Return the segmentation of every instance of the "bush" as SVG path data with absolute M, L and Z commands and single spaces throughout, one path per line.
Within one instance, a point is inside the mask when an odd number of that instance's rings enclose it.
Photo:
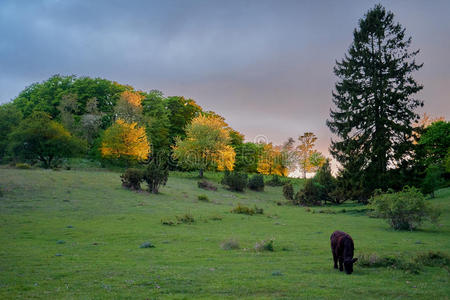
M 264 180 L 263 175 L 259 174 L 255 174 L 249 179 L 248 186 L 251 190 L 259 191 L 263 191 L 264 189 Z
M 446 267 L 450 266 L 450 257 L 446 254 L 441 252 L 437 252 L 429 251 L 430 252 L 420 254 L 414 258 L 415 262 L 423 264 L 425 266 L 429 266 L 434 267 L 432 266 L 441 267 Z
M 164 225 L 172 226 L 177 225 L 177 222 L 173 220 L 168 218 L 163 218 L 165 219 L 161 219 L 161 223 Z
M 231 210 L 232 213 L 241 214 L 251 215 L 255 214 L 255 211 L 253 209 L 243 205 L 242 206 L 239 202 L 238 205 Z
M 141 170 L 133 168 L 130 168 L 125 171 L 126 172 L 119 177 L 121 177 L 122 185 L 126 188 L 134 190 L 139 190 L 141 189 L 141 185 L 140 185 L 143 180 L 144 172 Z
M 415 187 L 405 187 L 402 191 L 394 193 L 395 192 L 390 192 L 382 194 L 379 190 L 375 191 L 375 195 L 369 200 L 370 206 L 374 211 L 376 216 L 387 220 L 392 228 L 399 230 L 412 230 L 420 226 L 423 221 L 426 220 L 436 223 L 440 214 L 439 210 L 430 206 L 426 203 L 423 195 Z
M 400 256 L 380 256 L 374 253 L 372 254 L 360 254 L 358 258 L 358 264 L 360 267 L 373 268 L 383 267 L 401 270 L 405 271 L 410 273 L 417 274 L 422 270 L 423 266 L 438 267 L 448 267 L 450 263 L 450 257 L 444 253 L 431 251 L 427 253 L 422 253 L 412 258 L 407 258 Z
M 321 199 L 322 191 L 320 185 L 319 185 L 312 179 L 307 179 L 304 187 L 297 193 L 295 197 L 294 204 L 304 206 L 314 206 L 321 205 Z
M 250 208 L 246 206 L 239 203 L 237 203 L 239 204 L 230 211 L 233 213 L 250 215 L 259 214 L 264 214 L 264 209 L 262 208 L 258 208 L 255 204 L 255 207 L 254 208 Z
M 216 191 L 217 189 L 217 187 L 212 183 L 206 180 L 200 180 L 202 181 L 198 181 L 198 187 L 206 190 Z
M 271 179 L 265 183 L 269 186 L 282 186 L 286 183 L 288 182 L 286 181 L 282 181 L 278 175 L 273 175 Z
M 240 249 L 240 246 L 238 241 L 234 239 L 229 239 L 223 242 L 222 241 L 221 248 L 224 250 L 235 250 Z
M 430 165 L 426 170 L 426 174 L 421 186 L 421 190 L 425 195 L 429 195 L 433 198 L 435 197 L 435 193 L 434 192 L 443 185 L 444 181 L 442 177 L 442 173 L 443 173 L 438 166 L 434 165 Z
M 178 216 L 176 216 L 178 223 L 190 224 L 195 222 L 195 220 L 193 216 L 191 214 L 187 213 L 186 214 Z
M 240 192 L 244 191 L 244 190 L 247 185 L 248 181 L 247 174 L 245 174 L 237 172 L 233 172 L 225 171 L 224 177 L 221 182 L 224 185 L 228 186 L 230 190 L 235 191 L 240 191 Z
M 271 239 L 269 240 L 264 240 L 260 242 L 257 242 L 254 247 L 255 251 L 269 251 L 273 252 L 274 251 L 273 240 Z
M 18 169 L 31 169 L 31 165 L 27 163 L 16 163 L 15 166 Z
M 284 197 L 288 200 L 294 200 L 294 191 L 292 183 L 288 182 L 283 187 L 283 193 Z
M 213 215 L 208 218 L 211 220 L 216 221 L 220 221 L 224 218 L 222 216 L 218 215 Z
M 200 201 L 209 202 L 209 198 L 205 195 L 198 195 L 198 200 Z
M 327 159 L 324 165 L 322 165 L 314 177 L 314 181 L 318 184 L 319 192 L 321 200 L 325 202 L 330 201 L 338 204 L 341 202 L 336 200 L 333 196 L 336 188 L 336 179 L 332 175 L 331 170 L 330 161 Z
M 166 185 L 168 178 L 169 174 L 169 170 L 167 162 L 167 157 L 162 155 L 158 155 L 153 158 L 149 163 L 143 175 L 143 180 L 147 183 L 149 192 L 156 194 L 159 193 L 160 186 Z

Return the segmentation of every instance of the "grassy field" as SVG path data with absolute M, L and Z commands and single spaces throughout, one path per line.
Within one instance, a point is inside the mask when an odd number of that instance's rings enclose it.
M 276 204 L 282 200 L 281 187 L 267 187 L 265 192 L 232 193 L 222 188 L 215 192 L 198 189 L 196 178 L 173 173 L 160 195 L 153 195 L 128 191 L 121 187 L 119 173 L 94 171 L 67 171 L 23 170 L 0 168 L 0 185 L 3 195 L 0 199 L 0 299 L 26 298 L 59 299 L 115 299 L 119 298 L 140 299 L 228 299 L 283 299 L 304 298 L 391 299 L 405 298 L 446 299 L 450 296 L 449 273 L 446 268 L 426 267 L 417 275 L 393 268 L 363 268 L 356 265 L 354 273 L 350 276 L 333 269 L 329 240 L 330 233 L 338 229 L 348 232 L 355 240 L 356 256 L 365 253 L 411 257 L 426 251 L 440 251 L 448 253 L 450 248 L 450 189 L 440 190 L 432 201 L 444 210 L 439 226 L 426 225 L 420 230 L 413 232 L 392 231 L 384 220 L 366 217 L 363 206 L 349 203 L 338 207 L 328 207 L 337 214 L 318 213 L 321 208 L 314 208 L 315 214 L 303 208 Z M 251 216 L 229 213 L 237 203 L 264 208 L 264 214 Z M 195 223 L 170 226 L 160 224 L 162 219 L 171 219 L 184 214 L 191 214 L 195 219 Z M 273 238 L 275 251 L 256 252 L 253 248 L 256 242 Z M 237 240 L 242 247 L 238 250 L 223 250 L 220 243 L 231 238 Z M 207 195 L 211 202 L 197 201 L 200 194 Z M 139 248 L 145 242 L 151 242 L 155 248 Z

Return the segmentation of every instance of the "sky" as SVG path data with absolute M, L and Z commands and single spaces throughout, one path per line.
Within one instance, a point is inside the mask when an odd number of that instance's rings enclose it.
M 353 38 L 353 30 L 367 11 L 379 2 L 395 14 L 395 20 L 404 26 L 412 39 L 411 50 L 420 49 L 417 61 L 425 64 L 415 75 L 416 80 L 425 86 L 419 97 L 425 101 L 425 107 L 417 112 L 426 112 L 432 116 L 450 118 L 450 1 L 356 1 L 263 1 L 168 0 L 164 1 L 41 0 L 0 0 L 0 103 L 8 102 L 31 83 L 43 81 L 55 74 L 100 77 L 130 85 L 144 91 L 159 89 L 167 96 L 178 95 L 193 99 L 206 110 L 212 110 L 222 115 L 233 128 L 243 133 L 248 141 L 267 140 L 279 144 L 291 137 L 296 138 L 308 130 L 318 135 L 317 148 L 327 155 L 331 134 L 325 123 L 332 105 L 331 93 L 337 79 L 333 73 L 334 62 L 343 58 Z

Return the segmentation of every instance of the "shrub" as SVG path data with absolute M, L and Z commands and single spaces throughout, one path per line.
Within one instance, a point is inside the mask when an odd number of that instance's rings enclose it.
M 333 196 L 336 188 L 336 179 L 332 176 L 330 164 L 330 161 L 327 159 L 324 165 L 322 165 L 314 177 L 314 181 L 318 184 L 319 192 L 321 200 L 325 202 L 330 201 L 338 204 L 341 202 L 336 200 Z
M 248 181 L 247 174 L 245 174 L 237 172 L 232 171 L 234 172 L 225 171 L 225 173 L 221 183 L 224 185 L 228 186 L 230 190 L 235 191 L 244 191 Z
M 436 252 L 430 251 L 428 252 L 419 254 L 419 255 L 414 258 L 415 262 L 423 264 L 425 266 L 429 266 L 446 267 L 450 266 L 450 258 L 448 255 L 441 252 Z
M 221 221 L 223 219 L 222 216 L 218 215 L 214 215 L 208 218 L 211 220 L 216 221 Z
M 271 186 L 283 186 L 286 182 L 287 181 L 282 181 L 278 175 L 273 175 L 271 179 L 265 183 L 268 185 Z
M 418 274 L 422 268 L 423 264 L 415 259 L 406 259 L 400 256 L 380 256 L 376 254 L 360 254 L 358 258 L 358 264 L 360 267 L 371 268 L 375 268 L 384 267 L 388 268 L 401 270 L 405 271 L 409 273 Z
M 294 200 L 294 191 L 292 183 L 288 182 L 283 187 L 283 193 L 284 197 L 288 200 Z
M 248 186 L 251 190 L 259 191 L 263 191 L 264 189 L 264 180 L 263 175 L 259 174 L 255 174 L 249 179 Z
M 166 185 L 168 178 L 169 174 L 169 170 L 166 157 L 162 155 L 158 155 L 153 158 L 148 164 L 143 176 L 143 180 L 147 183 L 149 192 L 156 194 L 159 193 L 160 186 Z
M 257 242 L 254 247 L 255 251 L 274 251 L 273 240 L 271 239 L 269 240 L 264 240 L 260 242 Z
M 164 225 L 172 226 L 177 225 L 177 222 L 171 219 L 165 218 L 166 219 L 161 219 L 161 223 Z
M 186 214 L 178 216 L 176 216 L 178 223 L 182 223 L 189 224 L 196 222 L 195 221 L 194 217 L 191 214 L 187 213 Z
M 27 163 L 18 163 L 14 165 L 16 166 L 15 167 L 18 169 L 31 169 L 31 165 Z
M 238 205 L 231 210 L 232 213 L 241 214 L 251 215 L 255 214 L 255 211 L 253 209 L 243 205 L 242 206 L 239 202 Z
M 205 195 L 198 195 L 198 200 L 200 201 L 209 202 L 209 198 Z
M 130 168 L 125 171 L 126 172 L 119 177 L 121 177 L 122 185 L 126 188 L 134 190 L 139 190 L 141 189 L 141 185 L 140 185 L 143 180 L 144 172 L 141 170 L 133 168 Z
M 397 230 L 412 230 L 420 226 L 423 221 L 426 220 L 436 223 L 440 214 L 439 210 L 430 206 L 426 203 L 423 195 L 414 187 L 405 187 L 402 191 L 394 193 L 392 192 L 381 194 L 379 190 L 375 192 L 375 195 L 369 200 L 371 209 L 372 208 L 377 216 L 386 219 L 389 223 L 391 227 Z
M 435 165 L 430 165 L 426 170 L 426 174 L 425 179 L 424 177 L 421 187 L 421 191 L 426 195 L 430 194 L 432 198 L 436 197 L 434 192 L 443 185 L 444 181 L 442 177 L 442 173 L 443 173 L 439 167 Z
M 206 190 L 216 191 L 217 189 L 217 187 L 212 183 L 206 180 L 200 180 L 202 181 L 198 181 L 198 187 Z
M 255 204 L 254 210 L 256 215 L 257 214 L 264 214 L 264 212 L 263 208 L 258 208 Z
M 297 193 L 295 197 L 294 204 L 299 205 L 306 206 L 310 206 L 321 205 L 321 194 L 322 194 L 320 185 L 319 185 L 312 179 L 307 179 L 304 187 L 298 192 Z
M 240 249 L 240 246 L 238 241 L 234 239 L 229 239 L 223 242 L 222 241 L 221 248 L 224 250 L 235 250 Z

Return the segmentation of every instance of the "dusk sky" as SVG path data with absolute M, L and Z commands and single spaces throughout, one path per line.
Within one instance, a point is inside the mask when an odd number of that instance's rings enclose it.
M 310 130 L 318 135 L 318 148 L 327 155 L 331 134 L 325 123 L 331 107 L 331 94 L 336 78 L 332 71 L 335 61 L 343 57 L 352 41 L 352 33 L 360 18 L 378 2 L 395 13 L 396 18 L 413 38 L 411 50 L 421 49 L 416 61 L 425 63 L 423 67 L 414 77 L 425 86 L 419 97 L 425 101 L 425 107 L 418 112 L 450 118 L 450 1 L 199 1 L 87 1 L 54 0 L 42 1 L 0 0 L 0 103 L 8 102 L 29 84 L 45 80 L 54 74 L 100 77 L 131 85 L 140 90 L 160 89 L 167 96 L 178 95 L 194 99 L 205 109 L 215 111 L 226 118 L 227 122 L 251 141 L 258 135 L 264 135 L 277 144 Z

